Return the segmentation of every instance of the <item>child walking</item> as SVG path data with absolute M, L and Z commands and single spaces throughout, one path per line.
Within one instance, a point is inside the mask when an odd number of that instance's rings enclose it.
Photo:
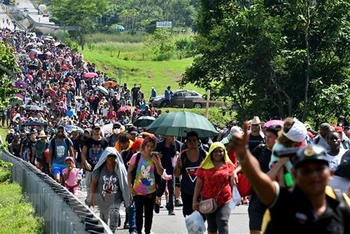
M 79 168 L 78 170 L 75 166 L 74 158 L 72 157 L 67 157 L 65 160 L 65 162 L 67 166 L 67 168 L 64 168 L 62 172 L 63 174 L 65 187 L 66 187 L 68 191 L 69 191 L 75 195 L 77 195 L 77 193 L 80 181 L 81 181 L 81 178 L 79 174 Z

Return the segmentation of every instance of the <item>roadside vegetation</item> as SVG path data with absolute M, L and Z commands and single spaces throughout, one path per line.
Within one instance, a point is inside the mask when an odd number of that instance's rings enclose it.
M 10 169 L 13 164 L 6 162 L 0 160 L 0 224 L 1 228 L 0 230 L 0 234 L 17 233 L 31 233 L 35 234 L 40 233 L 45 233 L 44 227 L 44 223 L 43 219 L 36 216 L 34 209 L 31 204 L 28 200 L 25 194 L 22 193 L 22 190 L 19 184 L 10 182 L 11 175 L 11 171 Z

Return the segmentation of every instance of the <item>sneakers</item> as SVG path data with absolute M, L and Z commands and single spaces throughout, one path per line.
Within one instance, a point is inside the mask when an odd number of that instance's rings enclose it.
M 129 229 L 130 227 L 128 223 L 126 222 L 125 221 L 123 228 L 124 229 Z
M 173 211 L 168 211 L 168 215 L 175 215 L 175 212 Z
M 183 206 L 182 202 L 178 197 L 175 201 L 175 207 L 179 207 Z

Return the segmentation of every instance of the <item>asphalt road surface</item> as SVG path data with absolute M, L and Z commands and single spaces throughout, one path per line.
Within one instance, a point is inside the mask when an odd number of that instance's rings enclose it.
M 157 234 L 187 234 L 187 230 L 185 224 L 185 220 L 182 214 L 182 207 L 175 207 L 176 216 L 169 216 L 167 211 L 165 208 L 161 208 L 159 214 L 154 214 L 153 218 L 152 233 Z M 242 205 L 235 208 L 231 215 L 229 222 L 229 226 L 230 234 L 244 234 L 249 233 L 249 223 L 247 210 L 248 206 L 246 205 Z M 121 211 L 121 218 L 122 220 L 121 225 L 115 233 L 125 234 L 129 233 L 128 230 L 122 229 L 124 224 L 125 216 L 125 210 L 122 206 Z M 84 202 L 86 196 L 86 192 L 79 191 L 78 195 L 78 199 L 83 202 Z M 95 206 L 94 210 L 98 215 L 98 208 Z M 165 205 L 165 200 L 163 196 L 162 201 L 162 205 Z

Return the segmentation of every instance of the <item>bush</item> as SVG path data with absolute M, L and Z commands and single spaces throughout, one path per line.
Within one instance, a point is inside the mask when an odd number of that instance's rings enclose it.
M 13 164 L 8 162 L 2 161 L 0 159 L 0 183 L 9 182 L 11 178 L 11 170 L 10 170 Z
M 29 202 L 27 197 L 22 194 L 22 190 L 20 186 L 16 183 L 9 183 L 11 176 L 11 172 L 10 170 L 13 165 L 12 163 L 6 162 L 0 160 L 0 224 L 1 228 L 0 230 L 0 234 L 11 233 L 45 233 L 44 226 L 44 220 L 41 218 L 35 216 L 35 212 L 33 207 Z
M 21 193 L 21 188 L 18 184 L 14 183 L 8 184 L 2 183 L 0 186 L 0 224 L 1 228 L 0 230 L 0 234 L 11 233 L 45 233 L 44 227 L 44 223 L 43 219 L 35 216 L 33 208 L 29 202 L 26 196 Z

